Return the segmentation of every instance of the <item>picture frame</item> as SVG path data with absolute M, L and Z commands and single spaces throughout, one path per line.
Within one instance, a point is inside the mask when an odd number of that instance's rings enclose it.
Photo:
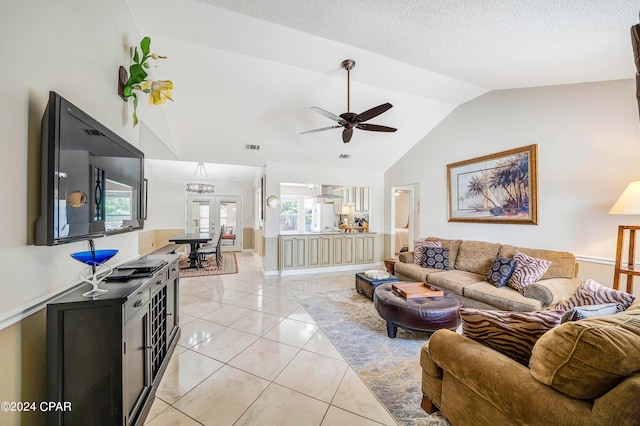
M 464 222 L 510 224 L 528 224 L 537 225 L 537 144 L 534 144 L 467 160 L 447 165 L 448 222 Z

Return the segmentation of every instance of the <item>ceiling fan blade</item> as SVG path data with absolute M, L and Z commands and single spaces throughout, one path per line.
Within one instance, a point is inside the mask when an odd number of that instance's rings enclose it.
M 388 103 L 383 104 L 370 109 L 358 115 L 358 120 L 361 122 L 367 121 L 379 115 L 392 108 L 392 104 Z
M 318 132 L 326 130 L 338 128 L 343 127 L 340 125 L 334 125 L 336 126 L 332 126 L 321 128 L 316 129 L 302 132 L 299 134 L 302 134 Z
M 348 143 L 351 139 L 353 132 L 353 128 L 345 128 L 343 131 L 342 135 L 342 139 L 344 143 Z
M 328 118 L 338 122 L 342 124 L 344 121 L 342 118 L 334 114 L 322 109 L 314 106 L 310 108 L 312 109 L 324 116 Z
M 363 123 L 359 123 L 355 125 L 359 129 L 371 131 L 386 132 L 394 132 L 398 130 L 395 128 L 384 126 L 373 124 Z

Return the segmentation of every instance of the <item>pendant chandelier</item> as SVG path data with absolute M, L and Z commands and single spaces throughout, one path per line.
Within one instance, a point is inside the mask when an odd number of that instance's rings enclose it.
M 206 194 L 213 194 L 215 190 L 214 184 L 208 182 L 208 175 L 205 168 L 204 163 L 200 162 L 196 167 L 194 173 L 194 177 L 200 176 L 200 178 L 204 177 L 207 180 L 204 182 L 197 182 L 187 183 L 186 187 L 187 193 Z

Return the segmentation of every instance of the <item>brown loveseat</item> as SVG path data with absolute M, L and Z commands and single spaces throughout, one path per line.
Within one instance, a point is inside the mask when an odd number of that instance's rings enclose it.
M 568 297 L 572 294 L 580 283 L 577 277 L 578 265 L 572 253 L 547 250 L 523 248 L 505 244 L 465 240 L 452 240 L 429 237 L 424 241 L 440 242 L 443 248 L 448 249 L 449 271 L 427 268 L 413 263 L 414 252 L 401 253 L 395 267 L 395 275 L 402 280 L 426 282 L 430 284 L 453 292 L 462 299 L 464 306 L 469 308 L 520 311 L 537 311 Z M 523 295 L 509 286 L 498 288 L 486 280 L 486 275 L 498 254 L 511 259 L 517 250 L 532 257 L 548 260 L 552 262 L 548 269 L 540 280 L 528 286 Z
M 640 299 L 625 311 L 610 316 L 584 319 L 579 321 L 565 323 L 548 331 L 535 343 L 528 367 L 471 339 L 447 330 L 438 330 L 421 350 L 423 407 L 428 413 L 438 408 L 455 425 L 602 425 L 640 425 Z

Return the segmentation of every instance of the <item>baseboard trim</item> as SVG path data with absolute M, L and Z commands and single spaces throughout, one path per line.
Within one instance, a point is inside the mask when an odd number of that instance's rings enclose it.
M 286 276 L 299 275 L 312 274 L 334 272 L 342 272 L 354 270 L 358 270 L 363 271 L 369 269 L 376 268 L 381 266 L 384 264 L 381 262 L 374 262 L 376 263 L 360 264 L 356 264 L 339 266 L 327 267 L 317 267 L 302 269 L 282 270 L 278 271 L 280 276 Z

